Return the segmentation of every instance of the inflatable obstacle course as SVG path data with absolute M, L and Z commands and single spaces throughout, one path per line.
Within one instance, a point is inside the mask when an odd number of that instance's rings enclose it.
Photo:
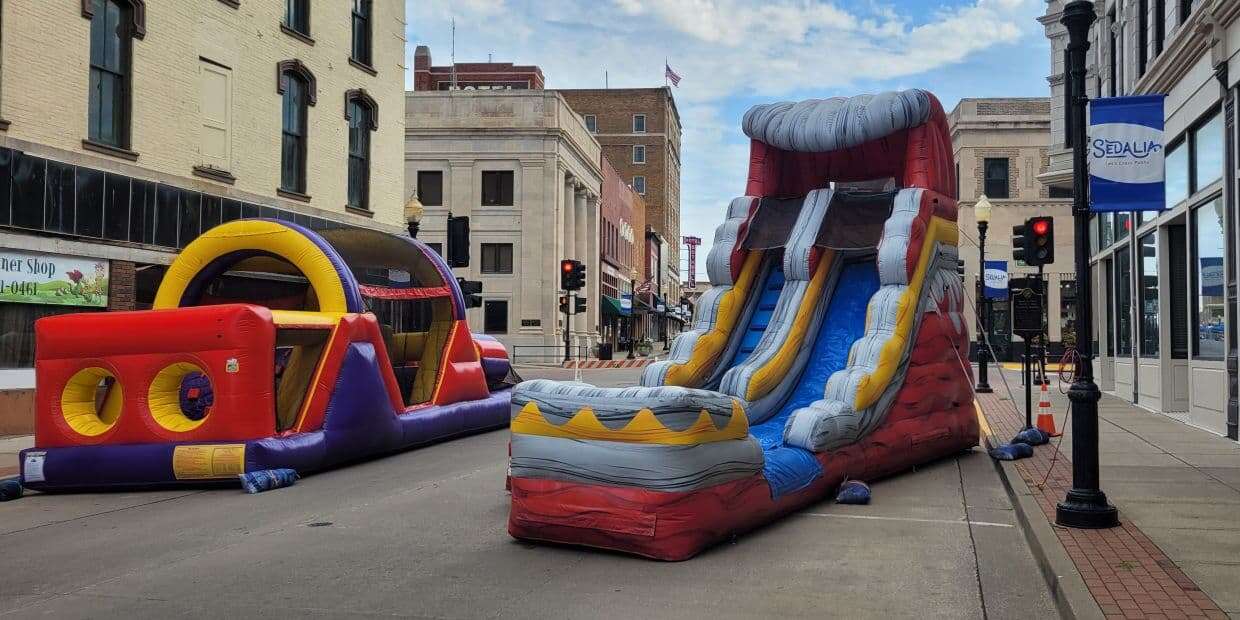
M 24 484 L 37 490 L 77 490 L 237 480 L 239 473 L 286 469 L 304 473 L 469 432 L 500 427 L 509 421 L 508 359 L 503 346 L 492 338 L 470 334 L 459 285 L 440 256 L 418 241 L 363 229 L 336 229 L 314 232 L 293 223 L 270 220 L 235 220 L 211 229 L 186 247 L 167 270 L 151 310 L 53 316 L 36 321 L 37 409 L 35 447 L 20 454 Z
M 939 102 L 926 91 L 914 90 L 875 95 L 756 106 L 745 115 L 744 130 L 752 140 L 748 195 L 731 201 L 706 264 L 713 285 L 699 301 L 692 329 L 678 337 L 667 360 L 646 367 L 640 387 L 610 388 L 542 380 L 519 384 L 512 393 L 511 496 L 509 531 L 516 538 L 603 547 L 666 560 L 687 559 L 707 546 L 826 497 L 844 480 L 872 480 L 978 444 L 960 282 L 957 275 L 955 179 L 946 119 Z

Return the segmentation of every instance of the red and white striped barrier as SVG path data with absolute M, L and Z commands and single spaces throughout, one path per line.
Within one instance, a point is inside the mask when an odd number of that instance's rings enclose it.
M 583 369 L 624 368 L 632 368 L 643 367 L 655 361 L 653 358 L 636 358 L 634 359 L 604 360 L 598 360 L 594 359 L 590 360 L 568 361 L 562 363 L 561 366 L 565 368 L 572 368 L 577 367 Z

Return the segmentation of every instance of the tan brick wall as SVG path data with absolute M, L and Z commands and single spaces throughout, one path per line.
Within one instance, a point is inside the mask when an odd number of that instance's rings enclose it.
M 345 90 L 363 87 L 378 103 L 379 129 L 372 134 L 371 206 L 379 222 L 402 224 L 403 152 L 404 4 L 387 0 L 374 1 L 373 64 L 379 75 L 372 76 L 348 63 L 351 32 L 350 3 L 342 0 L 312 2 L 311 33 L 313 46 L 280 32 L 284 3 L 271 0 L 244 0 L 237 10 L 215 0 L 146 2 L 146 37 L 133 40 L 132 150 L 140 153 L 136 165 L 155 172 L 191 178 L 191 169 L 200 162 L 199 66 L 201 56 L 231 68 L 233 85 L 230 171 L 237 179 L 234 189 L 268 197 L 290 209 L 301 203 L 275 200 L 280 174 L 280 96 L 276 91 L 276 62 L 299 58 L 317 78 L 317 105 L 308 108 L 308 192 L 313 207 L 332 212 L 345 212 L 347 184 L 347 125 L 343 115 Z M 0 116 L 11 122 L 6 136 L 80 154 L 87 134 L 87 90 L 89 75 L 89 20 L 81 15 L 81 0 L 4 1 Z M 82 164 L 105 169 L 121 160 L 88 152 Z

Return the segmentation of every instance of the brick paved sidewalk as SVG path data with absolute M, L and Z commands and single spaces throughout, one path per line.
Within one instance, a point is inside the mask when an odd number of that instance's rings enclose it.
M 1228 618 L 1227 614 L 1125 515 L 1124 506 L 1119 504 L 1121 527 L 1102 530 L 1077 530 L 1054 526 L 1056 503 L 1062 499 L 1071 484 L 1071 464 L 1067 452 L 1070 439 L 1065 437 L 1062 451 L 1056 453 L 1057 438 L 1047 445 L 1036 448 L 1033 457 L 1015 462 L 1015 467 L 1037 501 L 1067 554 L 1075 565 L 1091 594 L 1107 617 L 1164 618 L 1189 617 Z M 1006 393 L 1001 385 L 995 385 L 996 393 L 976 395 L 992 434 L 990 441 L 1004 442 L 1024 426 L 1023 410 L 1019 412 L 1013 402 L 1000 395 Z M 1064 422 L 1061 408 L 1055 417 L 1060 424 Z

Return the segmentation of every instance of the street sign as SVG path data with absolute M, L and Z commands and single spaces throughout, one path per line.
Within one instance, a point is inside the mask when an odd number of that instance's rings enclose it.
M 1024 277 L 1011 279 L 1012 330 L 1027 341 L 1042 333 L 1043 323 L 1043 285 L 1037 278 Z

